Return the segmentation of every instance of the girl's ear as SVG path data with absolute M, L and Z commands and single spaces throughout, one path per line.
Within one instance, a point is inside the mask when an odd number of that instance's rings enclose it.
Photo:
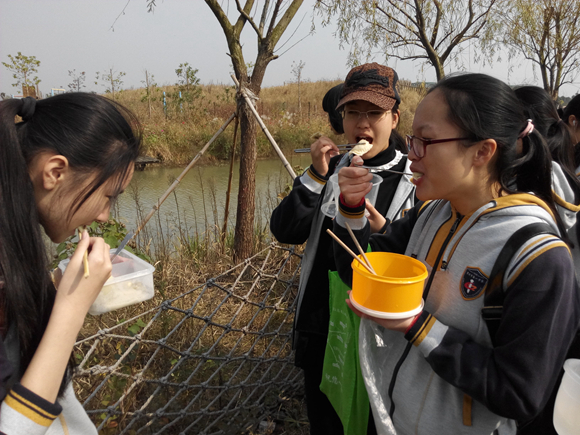
M 477 149 L 475 149 L 475 153 L 473 159 L 473 164 L 476 166 L 485 166 L 491 161 L 495 154 L 497 149 L 497 142 L 493 139 L 486 139 L 473 146 Z
M 392 129 L 394 129 L 397 127 L 400 117 L 400 110 L 395 110 L 397 111 L 392 111 Z
M 70 172 L 70 167 L 67 158 L 61 155 L 54 154 L 46 158 L 41 166 L 41 174 L 42 186 L 45 190 L 50 191 L 62 184 Z

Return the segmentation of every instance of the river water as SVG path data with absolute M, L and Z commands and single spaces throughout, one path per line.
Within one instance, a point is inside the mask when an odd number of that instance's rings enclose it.
M 229 164 L 194 167 L 186 175 L 149 221 L 145 228 L 154 233 L 160 230 L 167 235 L 180 232 L 192 235 L 196 233 L 202 234 L 209 228 L 222 227 L 224 218 L 229 172 Z M 153 164 L 143 171 L 136 171 L 129 186 L 118 199 L 112 214 L 127 226 L 129 230 L 137 227 L 139 223 L 149 212 L 177 177 L 183 172 L 184 168 L 169 168 Z M 277 194 L 293 181 L 279 159 L 257 161 L 256 178 L 256 224 L 266 225 L 272 210 L 278 203 Z M 234 167 L 228 219 L 228 229 L 233 229 L 235 225 L 239 176 L 239 161 Z M 286 156 L 292 166 L 299 165 L 304 167 L 310 164 L 310 154 L 295 154 Z

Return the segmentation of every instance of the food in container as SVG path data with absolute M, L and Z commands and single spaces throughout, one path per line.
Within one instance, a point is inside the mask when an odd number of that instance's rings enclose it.
M 154 296 L 153 275 L 154 267 L 140 258 L 126 250 L 122 250 L 114 261 L 111 277 L 106 282 L 98 296 L 88 312 L 92 315 L 98 315 L 141 302 L 150 299 Z M 59 263 L 59 267 L 63 273 L 70 260 L 66 259 Z M 113 248 L 110 252 L 112 256 L 115 251 Z

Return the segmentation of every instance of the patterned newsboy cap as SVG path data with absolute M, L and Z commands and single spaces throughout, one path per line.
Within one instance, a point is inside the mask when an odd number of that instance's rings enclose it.
M 374 104 L 385 110 L 391 110 L 396 103 L 400 103 L 400 97 L 396 88 L 398 77 L 396 71 L 389 67 L 376 63 L 368 63 L 354 68 L 349 72 L 346 78 L 340 100 L 337 106 L 337 110 L 347 103 L 356 100 L 363 100 Z

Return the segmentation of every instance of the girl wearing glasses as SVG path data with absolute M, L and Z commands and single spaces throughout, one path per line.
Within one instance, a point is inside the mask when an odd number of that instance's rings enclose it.
M 302 176 L 296 178 L 292 191 L 272 213 L 270 227 L 273 234 L 281 243 L 300 244 L 308 241 L 302 262 L 297 311 L 294 327 L 293 345 L 296 350 L 296 365 L 304 369 L 306 400 L 311 434 L 343 434 L 343 425 L 328 398 L 320 389 L 329 325 L 329 287 L 336 274 L 331 239 L 325 230 L 332 227 L 332 219 L 321 212 L 322 201 L 325 196 L 327 179 L 341 167 L 350 164 L 350 156 L 340 155 L 338 147 L 327 137 L 322 137 L 311 145 L 312 164 Z M 376 63 L 370 63 L 352 69 L 346 77 L 339 100 L 334 102 L 334 107 L 343 113 L 342 125 L 347 142 L 353 144 L 365 138 L 373 147 L 360 159 L 370 170 L 382 177 L 375 206 L 368 206 L 369 219 L 374 231 L 384 231 L 386 219 L 395 220 L 414 204 L 414 187 L 409 177 L 400 174 L 407 171 L 410 163 L 401 151 L 405 149 L 404 142 L 395 129 L 398 123 L 400 98 L 396 88 L 398 78 L 396 72 L 390 68 Z M 346 290 L 339 290 L 341 301 L 346 295 Z M 374 427 L 369 427 L 369 433 L 373 433 Z M 340 279 L 336 275 L 336 281 L 341 285 Z
M 413 123 L 413 135 L 407 138 L 417 198 L 422 201 L 401 219 L 390 224 L 385 233 L 371 236 L 368 222 L 364 215 L 364 196 L 369 190 L 369 176 L 364 168 L 344 167 L 339 174 L 342 198 L 334 229 L 344 242 L 356 249 L 344 227 L 348 222 L 363 247 L 369 242 L 373 251 L 387 251 L 412 256 L 423 262 L 430 273 L 423 292 L 424 308 L 416 316 L 397 320 L 387 320 L 363 316 L 359 340 L 370 343 L 361 359 L 380 366 L 380 376 L 365 373 L 366 386 L 379 392 L 370 402 L 379 425 L 396 429 L 396 434 L 516 434 L 516 421 L 523 425 L 541 411 L 554 387 L 568 349 L 580 322 L 580 295 L 568 246 L 558 236 L 546 235 L 532 237 L 518 250 L 505 269 L 503 284 L 506 291 L 501 322 L 493 338 L 481 314 L 488 278 L 499 253 L 510 236 L 521 227 L 536 222 L 548 223 L 555 233 L 563 234 L 563 227 L 556 212 L 551 190 L 550 153 L 542 137 L 527 118 L 513 91 L 503 82 L 482 74 L 464 74 L 445 78 L 436 85 L 418 106 Z M 351 257 L 336 243 L 334 248 L 339 274 L 349 284 L 352 278 Z

